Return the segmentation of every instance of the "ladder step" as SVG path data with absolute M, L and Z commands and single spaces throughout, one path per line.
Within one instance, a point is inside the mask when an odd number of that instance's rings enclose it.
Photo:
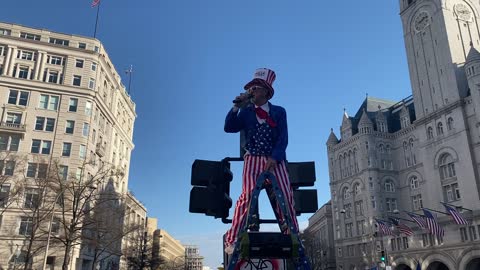
M 241 257 L 246 258 L 264 258 L 287 259 L 294 257 L 296 253 L 298 257 L 298 251 L 297 253 L 298 245 L 292 239 L 292 235 L 288 235 L 277 232 L 248 232 L 247 237 L 242 237 L 240 244 Z

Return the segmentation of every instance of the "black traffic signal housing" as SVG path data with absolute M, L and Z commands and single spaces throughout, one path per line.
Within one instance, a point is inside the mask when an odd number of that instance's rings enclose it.
M 381 252 L 381 254 L 380 258 L 382 262 L 385 262 L 386 261 L 385 252 L 383 249 Z
M 315 171 L 315 165 L 313 161 L 309 162 L 288 162 L 287 165 L 290 183 L 293 189 L 293 193 L 295 205 L 295 210 L 297 217 L 303 213 L 315 213 L 318 209 L 317 189 L 298 189 L 301 187 L 308 187 L 313 186 L 316 180 Z
M 227 218 L 229 215 L 229 210 L 232 205 L 232 200 L 229 195 L 230 191 L 230 183 L 233 179 L 233 175 L 230 169 L 230 163 L 225 160 L 219 161 L 195 160 L 192 166 L 191 182 L 192 188 L 190 193 L 189 212 L 194 213 L 203 213 L 208 216 L 212 216 L 216 218 Z

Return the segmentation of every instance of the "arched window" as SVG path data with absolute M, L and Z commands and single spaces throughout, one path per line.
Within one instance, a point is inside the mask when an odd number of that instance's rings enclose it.
M 359 195 L 361 192 L 360 184 L 358 183 L 354 185 L 354 195 Z
M 418 176 L 412 176 L 410 179 L 410 186 L 412 190 L 420 188 L 419 187 L 419 181 L 417 177 Z
M 342 191 L 343 199 L 347 199 L 350 198 L 350 192 L 348 188 L 349 187 L 344 187 Z
M 384 145 L 382 144 L 380 144 L 378 148 L 380 153 L 384 153 Z
M 406 141 L 403 142 L 403 147 L 406 152 L 408 149 L 408 145 Z
M 440 176 L 442 180 L 456 176 L 455 166 L 453 158 L 450 154 L 447 153 L 442 155 L 439 162 Z
M 388 192 L 395 192 L 395 187 L 393 181 L 389 180 L 386 180 L 384 184 L 385 191 Z
M 437 125 L 437 135 L 443 135 L 443 123 L 441 122 L 440 121 Z
M 447 128 L 448 130 L 452 130 L 453 128 L 454 121 L 452 117 L 449 117 L 447 121 Z
M 432 127 L 428 127 L 427 130 L 427 139 L 433 139 L 433 129 Z
M 414 142 L 413 138 L 410 138 L 409 141 L 409 145 L 411 150 L 413 150 Z
M 391 149 L 390 145 L 386 145 L 386 153 L 389 154 L 390 154 L 391 150 Z

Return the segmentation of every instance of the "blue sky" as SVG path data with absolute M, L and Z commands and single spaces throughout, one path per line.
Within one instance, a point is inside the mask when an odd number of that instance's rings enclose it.
M 344 107 L 350 115 L 355 113 L 366 95 L 397 101 L 411 94 L 399 10 L 397 1 L 374 0 L 366 1 L 329 1 L 307 0 L 302 1 L 268 0 L 263 1 L 187 0 L 139 1 L 115 0 L 102 0 L 97 36 L 103 43 L 119 73 L 123 76 L 126 68 L 133 64 L 132 95 L 136 105 L 138 117 L 135 122 L 134 143 L 129 184 L 132 191 L 147 206 L 149 216 L 158 218 L 159 227 L 166 230 L 185 244 L 199 245 L 206 265 L 215 268 L 222 262 L 222 247 L 221 236 L 228 226 L 213 218 L 188 212 L 191 165 L 195 159 L 219 160 L 227 156 L 238 156 L 238 135 L 223 133 L 224 116 L 231 106 L 231 100 L 243 90 L 243 85 L 251 79 L 256 68 L 269 67 L 278 74 L 274 86 L 276 90 L 272 103 L 284 106 L 287 110 L 289 129 L 289 144 L 286 155 L 290 161 L 315 161 L 319 205 L 329 200 L 328 172 L 325 143 L 332 127 L 338 133 Z M 96 10 L 91 8 L 89 0 L 74 1 L 54 0 L 23 0 L 21 5 L 16 1 L 5 1 L 2 5 L 2 21 L 67 33 L 93 36 Z M 241 164 L 237 163 L 232 166 L 235 174 L 230 193 L 235 201 L 240 193 L 241 179 Z M 265 217 L 273 216 L 268 204 L 261 204 L 261 210 Z M 305 225 L 310 215 L 301 215 L 298 220 Z

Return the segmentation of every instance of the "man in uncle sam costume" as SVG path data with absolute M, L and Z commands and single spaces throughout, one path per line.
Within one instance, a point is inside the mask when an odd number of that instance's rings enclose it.
M 240 227 L 247 215 L 252 193 L 255 187 L 257 178 L 263 171 L 268 170 L 272 172 L 276 178 L 288 203 L 289 210 L 293 219 L 294 226 L 299 230 L 294 208 L 293 193 L 289 180 L 286 164 L 286 149 L 288 142 L 288 134 L 286 112 L 284 108 L 268 102 L 274 95 L 273 83 L 276 77 L 275 71 L 265 68 L 260 68 L 255 71 L 253 79 L 244 86 L 246 93 L 236 97 L 233 108 L 229 111 L 226 117 L 224 129 L 226 133 L 235 133 L 245 130 L 245 146 L 244 165 L 242 179 L 242 192 L 236 204 L 231 228 L 226 232 L 225 252 L 231 254 L 234 249 L 234 244 Z M 279 218 L 280 224 L 284 224 L 285 220 L 278 204 L 274 209 Z M 282 226 L 282 231 L 288 234 L 288 226 Z

